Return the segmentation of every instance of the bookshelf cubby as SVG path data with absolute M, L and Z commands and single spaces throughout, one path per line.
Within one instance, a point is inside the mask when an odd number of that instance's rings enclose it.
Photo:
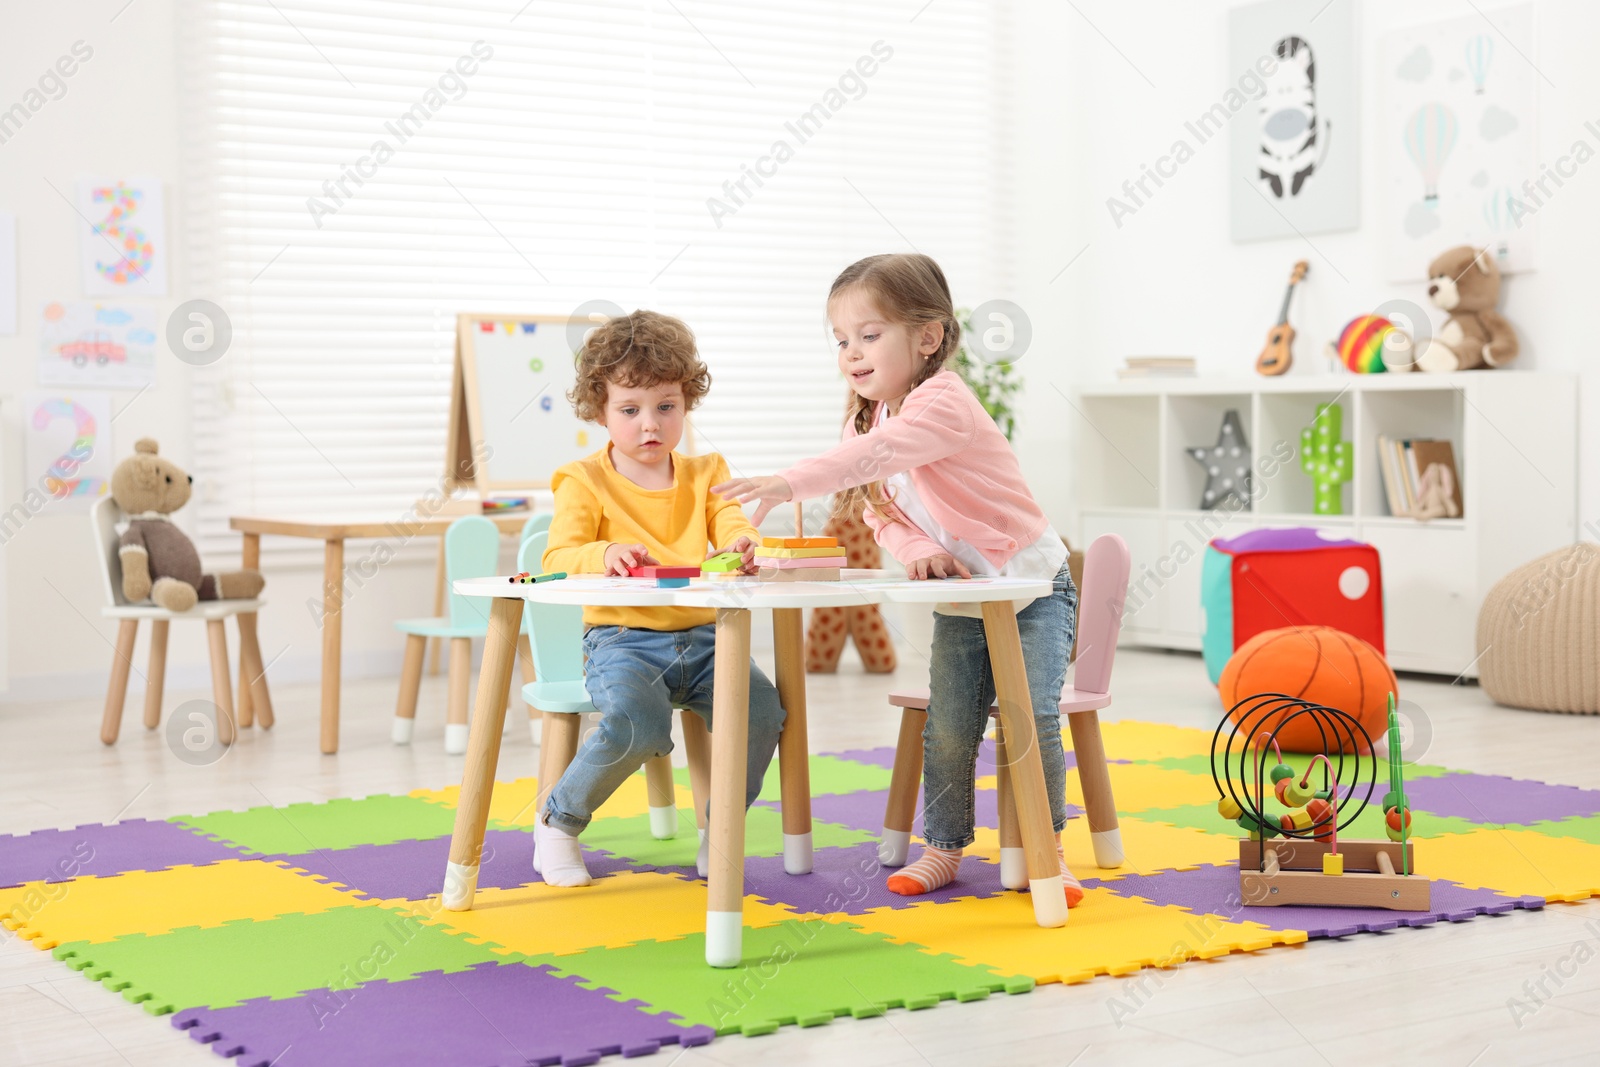
M 1398 670 L 1476 677 L 1475 625 L 1479 604 L 1490 586 L 1510 569 L 1577 539 L 1577 388 L 1572 374 L 1508 370 L 1436 375 L 1417 374 L 1145 379 L 1082 387 L 1073 394 L 1077 411 L 1075 544 L 1112 531 L 1128 540 L 1134 559 L 1122 639 L 1136 645 L 1197 650 L 1204 624 L 1199 602 L 1201 560 L 1208 540 L 1270 526 L 1310 526 L 1373 543 L 1379 550 L 1383 569 L 1387 653 Z M 1435 438 L 1452 442 L 1463 492 L 1463 517 L 1426 522 L 1390 515 L 1377 446 L 1379 434 L 1396 439 Z M 1342 408 L 1342 437 L 1354 447 L 1354 478 L 1342 488 L 1343 515 L 1315 516 L 1310 482 L 1299 466 L 1300 434 L 1320 405 L 1332 401 Z M 1215 443 L 1224 412 L 1238 410 L 1251 453 L 1256 488 L 1249 508 L 1198 510 L 1205 476 L 1185 448 Z

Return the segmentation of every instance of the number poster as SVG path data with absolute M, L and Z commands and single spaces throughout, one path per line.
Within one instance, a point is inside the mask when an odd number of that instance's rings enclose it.
M 167 259 L 162 191 L 159 181 L 152 179 L 81 180 L 77 190 L 77 208 L 82 218 L 80 243 L 84 288 L 89 296 L 161 297 L 167 294 Z

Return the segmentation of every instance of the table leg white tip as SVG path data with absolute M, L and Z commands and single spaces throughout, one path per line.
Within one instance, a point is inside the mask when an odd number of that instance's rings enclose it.
M 413 740 L 415 720 L 396 716 L 392 722 L 391 737 L 392 743 L 396 745 L 407 745 Z
M 730 968 L 738 966 L 742 959 L 742 911 L 730 912 L 708 911 L 706 927 L 706 961 L 711 967 Z
M 1005 889 L 1020 890 L 1029 886 L 1025 849 L 1020 847 L 1001 847 L 1000 852 L 1000 880 Z
M 784 834 L 784 867 L 787 874 L 794 875 L 802 875 L 811 873 L 813 869 L 813 836 L 810 831 L 803 834 Z
M 441 897 L 441 901 L 444 908 L 451 911 L 461 911 L 470 910 L 477 886 L 479 867 L 475 865 L 465 865 L 447 861 L 447 870 Z
M 707 831 L 702 828 L 699 832 L 699 840 L 696 858 L 696 868 L 698 877 L 706 880 L 709 876 L 709 848 Z
M 677 826 L 677 811 L 675 807 L 669 806 L 662 807 L 652 806 L 649 809 L 651 834 L 654 839 L 661 840 L 668 840 L 675 837 Z
M 1125 857 L 1120 828 L 1114 828 L 1106 831 L 1091 832 L 1092 844 L 1097 865 L 1102 868 L 1115 868 L 1123 865 Z
M 885 827 L 881 831 L 878 849 L 879 864 L 886 867 L 903 867 L 907 861 L 911 834 L 909 830 L 896 830 Z
M 467 751 L 470 727 L 466 724 L 447 724 L 445 731 L 445 741 L 444 750 L 447 755 L 461 755 Z
M 1028 886 L 1032 896 L 1037 924 L 1044 928 L 1052 928 L 1064 926 L 1068 920 L 1068 907 L 1065 897 L 1064 882 L 1058 874 L 1050 877 L 1030 880 Z

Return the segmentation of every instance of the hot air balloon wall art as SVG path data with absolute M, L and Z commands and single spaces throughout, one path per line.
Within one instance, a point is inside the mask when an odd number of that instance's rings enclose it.
M 1530 176 L 1539 174 L 1535 133 L 1538 72 L 1532 62 L 1516 61 L 1511 49 L 1534 56 L 1534 5 L 1523 4 L 1394 30 L 1383 38 L 1378 70 L 1380 132 L 1375 139 L 1383 200 L 1379 209 L 1384 245 L 1384 273 L 1390 282 L 1422 281 L 1422 268 L 1448 246 L 1465 245 L 1488 249 L 1503 274 L 1534 269 L 1537 244 L 1539 204 L 1524 187 Z
M 1244 72 L 1218 105 L 1230 114 L 1229 188 L 1233 240 L 1244 241 L 1353 229 L 1360 224 L 1360 181 L 1354 0 L 1334 0 L 1326 5 L 1311 5 L 1299 0 L 1269 0 L 1232 9 L 1229 14 L 1230 70 Z M 1204 129 L 1205 117 L 1189 125 Z

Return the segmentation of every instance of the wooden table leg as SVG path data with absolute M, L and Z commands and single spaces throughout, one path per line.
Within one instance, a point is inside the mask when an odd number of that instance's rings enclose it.
M 1085 800 L 1086 813 L 1097 865 L 1102 868 L 1115 868 L 1123 864 L 1124 853 L 1115 803 L 1097 712 L 1089 711 L 1070 713 L 1067 717 L 1073 743 L 1079 777 Z
M 244 634 L 247 626 L 254 632 L 255 613 L 248 613 L 248 624 L 245 612 L 238 615 L 238 625 L 241 637 L 239 681 L 238 695 L 236 699 L 237 720 L 239 728 L 249 728 L 254 724 L 255 712 L 248 669 L 244 661 L 245 651 Z M 244 533 L 242 537 L 241 566 L 245 569 L 259 570 L 260 552 L 260 534 Z M 263 721 L 263 729 L 271 723 Z
M 995 742 L 997 787 L 998 831 L 1000 846 L 1000 883 L 1007 889 L 1020 890 L 1029 887 L 1025 851 L 1023 847 L 1011 775 L 1011 757 L 1006 743 L 1003 724 L 996 718 Z
M 443 908 L 454 911 L 470 910 L 475 893 L 505 716 L 505 694 L 515 661 L 518 632 L 524 603 L 521 599 L 494 598 L 469 733 L 467 753 L 442 894 Z
M 447 574 L 445 544 L 444 537 L 440 535 L 436 564 L 435 601 L 433 612 L 434 618 L 443 616 L 446 597 Z M 436 676 L 440 673 L 441 657 L 444 639 L 440 638 L 428 639 L 429 649 L 429 665 L 428 672 L 430 676 Z
M 258 641 L 256 613 L 242 613 L 237 616 L 237 624 L 240 637 L 240 670 L 239 689 L 241 702 L 248 697 L 255 721 L 263 730 L 269 729 L 276 723 Z
M 813 868 L 813 848 L 808 745 L 803 613 L 799 607 L 773 610 L 777 689 L 787 717 L 779 743 L 779 749 L 785 870 L 790 875 L 810 874 Z
M 706 958 L 709 966 L 727 968 L 739 965 L 742 955 L 743 862 L 745 855 L 745 789 L 747 768 L 750 625 L 749 609 L 718 608 L 716 615 L 715 673 L 712 722 L 712 758 L 709 839 L 708 905 L 706 933 Z
M 225 625 L 223 619 L 211 619 L 206 622 L 211 664 L 214 702 L 217 708 L 216 723 L 217 739 L 224 746 L 231 745 L 236 739 L 236 723 L 226 639 Z
M 878 852 L 879 863 L 886 867 L 900 867 L 906 864 L 923 767 L 924 749 L 923 735 L 927 719 L 926 710 L 908 707 L 903 709 Z
M 325 542 L 324 591 L 324 608 L 322 621 L 321 728 L 320 743 L 323 754 L 333 754 L 338 750 L 341 680 L 342 583 L 344 564 L 344 540 L 330 539 Z
M 137 633 L 138 621 L 133 618 L 123 618 L 119 625 L 103 717 L 101 740 L 105 745 L 114 745 L 118 738 Z
M 1053 832 L 1022 649 L 1013 604 L 1003 601 L 984 602 L 982 609 L 1002 729 L 1009 759 L 1010 779 L 1026 856 L 1029 882 L 1036 920 L 1041 927 L 1058 927 L 1066 924 L 1068 913 Z

